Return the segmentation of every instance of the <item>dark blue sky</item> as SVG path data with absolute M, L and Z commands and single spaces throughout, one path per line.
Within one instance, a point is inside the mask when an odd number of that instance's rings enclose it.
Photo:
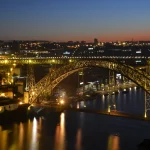
M 0 5 L 0 39 L 9 40 L 13 39 L 24 40 L 28 39 L 33 40 L 44 40 L 55 41 L 82 40 L 93 41 L 93 38 L 97 38 L 101 41 L 120 40 L 131 40 L 132 38 L 136 40 L 145 40 L 150 39 L 150 0 L 73 0 L 9 0 L 1 0 Z

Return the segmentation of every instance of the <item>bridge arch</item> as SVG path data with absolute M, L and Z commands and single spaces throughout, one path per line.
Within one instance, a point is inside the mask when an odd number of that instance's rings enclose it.
M 30 104 L 36 101 L 36 98 L 47 89 L 50 88 L 52 89 L 56 87 L 62 80 L 70 75 L 75 72 L 83 68 L 94 67 L 100 67 L 109 69 L 120 73 L 128 78 L 134 82 L 142 88 L 149 94 L 150 94 L 150 80 L 149 76 L 137 69 L 131 66 L 126 65 L 115 61 L 101 60 L 78 60 L 80 61 L 72 62 L 61 67 L 56 70 L 54 70 L 48 74 L 43 78 L 36 84 L 32 88 L 29 92 L 29 102 Z

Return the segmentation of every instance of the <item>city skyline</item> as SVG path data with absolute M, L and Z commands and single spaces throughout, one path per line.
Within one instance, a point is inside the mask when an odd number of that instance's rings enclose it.
M 3 0 L 0 7 L 1 11 L 0 20 L 1 20 L 0 37 L 1 40 L 43 40 L 60 42 L 75 41 L 80 41 L 84 40 L 88 42 L 93 42 L 93 39 L 96 38 L 100 41 L 104 42 L 113 41 L 131 41 L 132 39 L 136 41 L 143 40 L 150 40 L 150 23 L 149 16 L 150 12 L 149 7 L 150 1 L 146 0 L 144 1 L 128 0 L 120 2 L 119 0 L 109 1 L 110 0 L 104 1 L 105 0 L 97 1 L 99 0 L 91 1 L 82 1 L 82 2 L 78 0 L 74 1 L 70 1 L 66 0 L 62 2 L 59 0 L 53 1 L 43 0 L 45 1 L 35 0 L 30 1 L 28 0 L 24 1 L 14 0 L 13 2 L 9 0 Z

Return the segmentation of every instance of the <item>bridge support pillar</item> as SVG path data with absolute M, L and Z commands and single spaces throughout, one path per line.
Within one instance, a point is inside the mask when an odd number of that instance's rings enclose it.
M 28 92 L 24 92 L 24 103 L 29 103 L 29 93 Z
M 31 90 L 34 85 L 35 85 L 35 81 L 34 70 L 34 66 L 32 65 L 28 65 L 27 68 L 27 73 L 26 86 L 26 91 L 27 91 Z
M 115 72 L 111 70 L 109 70 L 109 85 L 115 85 Z
M 78 88 L 83 87 L 83 95 L 85 91 L 84 77 L 84 70 L 82 69 L 78 71 Z
M 145 92 L 145 102 L 144 115 L 145 119 L 147 116 L 147 111 L 150 110 L 150 94 L 149 94 Z
M 147 116 L 147 111 L 149 111 L 150 109 L 150 94 L 146 92 L 145 93 L 145 100 L 144 113 L 144 115 L 145 119 Z M 147 65 L 148 65 L 146 69 L 146 72 L 150 78 L 150 60 L 147 60 Z M 148 82 L 146 78 L 145 83 L 145 89 L 147 89 L 146 84 Z M 147 90 L 150 91 L 150 89 Z
M 110 93 L 108 96 L 108 113 L 112 112 L 111 111 L 110 98 Z
M 122 82 L 124 83 L 129 82 L 129 79 L 124 76 L 122 76 Z

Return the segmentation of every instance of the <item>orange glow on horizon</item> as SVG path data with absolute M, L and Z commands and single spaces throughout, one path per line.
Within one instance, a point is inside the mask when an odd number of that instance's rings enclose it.
M 95 37 L 96 38 L 97 38 L 99 42 L 108 42 L 123 41 L 133 41 L 131 40 L 136 41 L 150 41 L 150 33 L 146 32 L 148 33 L 136 34 L 131 34 L 133 33 L 125 34 L 120 34 L 112 35 L 114 34 L 109 35 L 105 36 L 107 35 L 101 36 L 93 36 L 91 37 L 87 36 L 83 37 L 81 36 L 80 38 L 80 35 L 77 39 L 77 37 L 73 37 L 72 35 L 72 37 L 68 36 L 69 37 L 65 36 L 63 39 L 63 41 L 60 36 L 60 38 L 56 40 L 56 39 L 51 40 L 47 39 L 47 40 L 52 41 L 62 42 L 75 41 L 73 42 L 78 41 L 80 41 L 93 42 Z
M 114 31 L 103 33 L 99 32 L 94 34 L 94 33 L 89 34 L 91 33 L 85 34 L 83 32 L 81 36 L 80 32 L 78 35 L 77 33 L 75 34 L 72 33 L 68 34 L 63 34 L 59 35 L 59 33 L 57 36 L 55 35 L 51 37 L 49 36 L 38 36 L 22 38 L 21 37 L 16 40 L 29 40 L 33 39 L 37 40 L 41 40 L 54 42 L 58 42 L 79 41 L 93 42 L 95 37 L 96 38 L 97 38 L 99 42 L 108 42 L 125 41 L 133 41 L 131 40 L 138 41 L 149 41 L 150 39 L 150 31 L 146 30 L 142 31 L 127 31 L 125 30 L 120 32 L 121 31 L 116 32 Z

